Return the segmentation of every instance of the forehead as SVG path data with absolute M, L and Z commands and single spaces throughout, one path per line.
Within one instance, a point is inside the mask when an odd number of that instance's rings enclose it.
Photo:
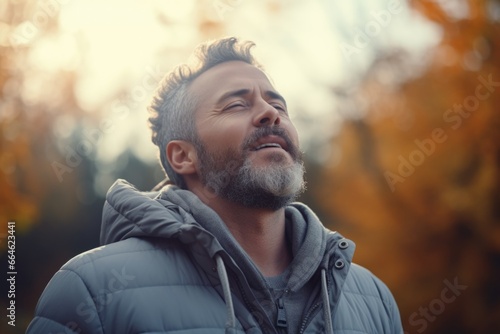
M 245 88 L 250 89 L 258 87 L 263 90 L 275 90 L 265 73 L 256 67 L 247 63 L 240 61 L 229 61 L 217 65 L 203 73 L 191 83 L 189 90 L 193 95 L 199 99 L 198 104 L 205 102 L 214 101 L 225 92 L 232 90 Z

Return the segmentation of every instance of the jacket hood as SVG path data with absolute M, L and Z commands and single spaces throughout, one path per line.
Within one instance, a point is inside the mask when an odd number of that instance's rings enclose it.
M 134 237 L 155 237 L 169 239 L 176 239 L 186 244 L 192 244 L 196 243 L 208 250 L 211 257 L 220 251 L 237 243 L 225 225 L 214 211 L 201 202 L 193 193 L 173 186 L 166 186 L 159 192 L 141 192 L 125 180 L 119 179 L 109 188 L 104 206 L 100 238 L 101 245 L 107 244 Z M 286 208 L 285 213 L 287 224 L 287 235 L 291 243 L 294 259 L 291 265 L 308 263 L 309 270 L 320 265 L 328 266 L 328 255 L 338 241 L 344 238 L 339 233 L 330 231 L 323 226 L 317 217 L 306 205 L 299 203 L 294 203 Z M 349 263 L 355 247 L 351 247 L 352 251 L 349 255 Z
M 218 251 L 236 248 L 235 252 L 229 251 L 238 263 L 247 262 L 250 258 L 241 258 L 242 250 L 225 225 L 214 211 L 207 206 L 195 195 L 189 191 L 180 189 L 174 186 L 166 186 L 159 192 L 141 192 L 125 180 L 119 179 L 109 188 L 104 206 L 100 238 L 101 245 L 107 244 L 134 237 L 155 237 L 169 239 L 176 239 L 185 244 L 204 248 L 212 258 Z M 300 282 L 320 265 L 324 267 L 328 266 L 329 258 L 339 240 L 344 239 L 338 232 L 333 232 L 325 228 L 314 213 L 305 205 L 301 203 L 294 203 L 285 208 L 285 214 L 287 222 L 287 236 L 291 243 L 293 256 L 291 267 L 301 265 L 301 273 L 295 283 L 292 278 L 290 284 L 299 289 Z M 347 254 L 347 259 L 350 263 L 356 246 L 350 240 L 352 246 Z
M 186 244 L 198 244 L 208 250 L 212 258 L 222 248 L 213 235 L 197 224 L 193 217 L 177 205 L 161 200 L 159 192 L 140 192 L 132 185 L 126 181 L 119 179 L 112 185 L 107 194 L 104 206 L 100 237 L 100 244 L 104 245 L 134 237 L 154 237 L 168 239 L 176 239 Z

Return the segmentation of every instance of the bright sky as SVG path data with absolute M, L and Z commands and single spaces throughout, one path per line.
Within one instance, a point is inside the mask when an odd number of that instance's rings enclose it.
M 37 41 L 32 53 L 32 63 L 49 72 L 61 68 L 77 71 L 79 80 L 76 91 L 79 104 L 90 112 L 104 109 L 103 118 L 114 126 L 104 134 L 97 155 L 104 161 L 113 161 L 126 147 L 130 147 L 142 158 L 149 160 L 156 157 L 156 148 L 150 143 L 150 134 L 146 124 L 147 115 L 145 108 L 154 90 L 156 82 L 175 65 L 186 60 L 193 48 L 210 34 L 199 31 L 198 23 L 201 16 L 221 25 L 219 37 L 233 35 L 254 41 L 258 46 L 254 49 L 256 55 L 287 100 L 305 146 L 320 143 L 335 134 L 341 123 L 341 118 L 336 110 L 336 102 L 331 92 L 331 86 L 341 86 L 357 81 L 374 58 L 374 51 L 393 46 L 399 46 L 410 50 L 418 60 L 428 47 L 438 42 L 439 34 L 435 27 L 408 10 L 401 0 L 351 1 L 311 0 L 307 1 L 223 0 L 57 0 L 61 5 L 54 9 L 60 13 L 58 34 L 45 41 Z M 70 123 L 67 119 L 61 118 L 61 135 Z M 119 113 L 125 105 L 129 113 Z M 116 96 L 120 92 L 124 94 L 121 99 Z

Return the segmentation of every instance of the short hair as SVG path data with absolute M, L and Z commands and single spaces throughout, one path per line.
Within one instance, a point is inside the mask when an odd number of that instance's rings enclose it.
M 159 159 L 170 181 L 181 188 L 186 189 L 186 184 L 182 176 L 174 171 L 168 161 L 166 154 L 166 145 L 173 140 L 185 140 L 194 144 L 198 142 L 198 135 L 196 130 L 194 112 L 196 105 L 195 99 L 189 95 L 188 86 L 200 75 L 216 65 L 230 61 L 242 61 L 260 68 L 260 64 L 256 62 L 251 53 L 251 49 L 255 44 L 249 41 L 241 42 L 234 36 L 204 43 L 197 46 L 193 53 L 199 62 L 193 66 L 182 64 L 177 66 L 163 78 L 148 108 L 150 114 L 149 122 L 152 133 L 152 142 L 159 147 Z

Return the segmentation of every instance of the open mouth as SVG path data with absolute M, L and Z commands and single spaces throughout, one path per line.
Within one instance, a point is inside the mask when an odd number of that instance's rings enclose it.
M 283 147 L 279 144 L 275 143 L 265 143 L 267 144 L 263 144 L 255 148 L 255 150 L 260 150 L 266 148 L 281 148 Z
M 255 142 L 253 146 L 253 150 L 256 151 L 269 148 L 275 148 L 284 149 L 282 150 L 288 151 L 288 146 L 286 140 L 280 136 L 275 135 L 271 135 L 269 136 L 265 136 L 260 138 Z

